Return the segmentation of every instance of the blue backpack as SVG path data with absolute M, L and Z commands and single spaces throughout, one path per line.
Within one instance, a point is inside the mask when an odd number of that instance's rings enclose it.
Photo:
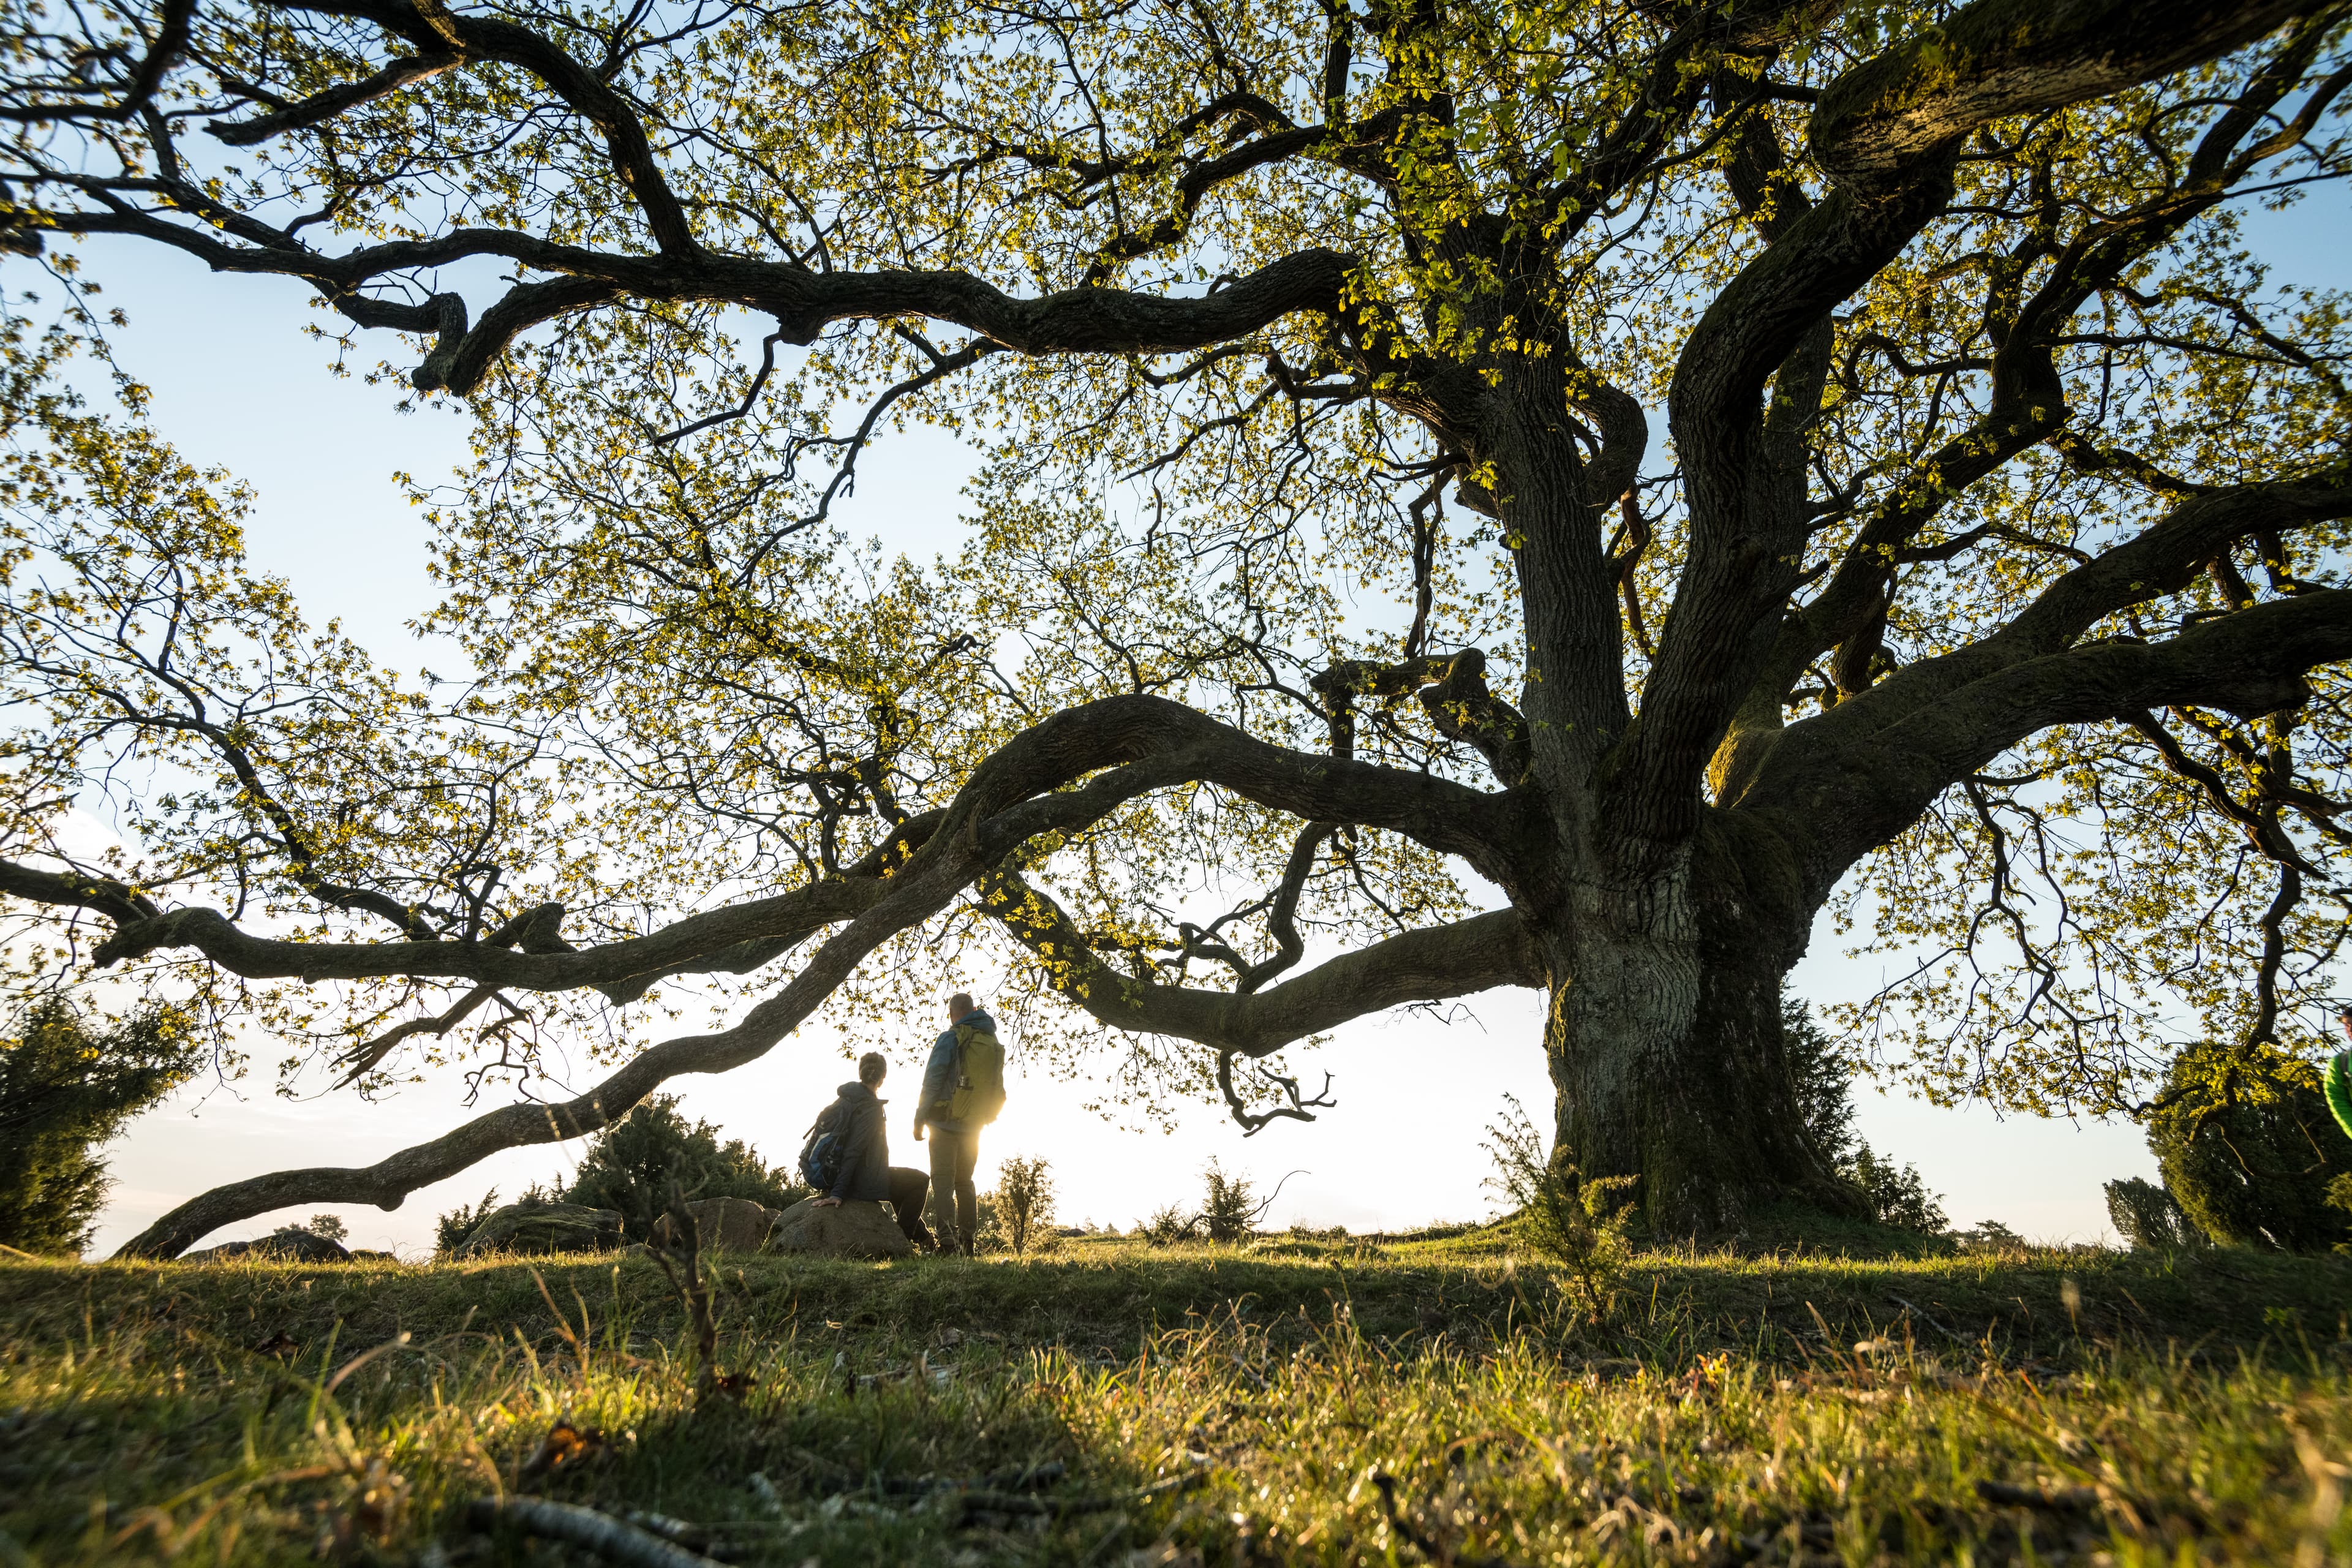
M 847 1120 L 843 1103 L 838 1098 L 821 1111 L 807 1133 L 798 1162 L 802 1178 L 812 1186 L 818 1196 L 829 1193 L 839 1177 Z

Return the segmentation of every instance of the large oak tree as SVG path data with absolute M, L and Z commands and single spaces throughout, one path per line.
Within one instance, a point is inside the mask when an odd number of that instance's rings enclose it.
M 189 468 L 136 421 L 80 408 L 44 378 L 61 342 L 16 331 L 8 642 L 18 810 L 0 887 L 67 965 L 121 966 L 325 1049 L 361 1093 L 438 1055 L 529 1074 L 550 1040 L 588 1041 L 613 1070 L 562 1103 L 519 1102 L 368 1168 L 290 1171 L 216 1187 L 129 1245 L 169 1255 L 218 1225 L 291 1203 L 400 1201 L 496 1149 L 593 1130 L 679 1073 L 720 1071 L 764 1054 L 819 1008 L 891 1008 L 923 960 L 1005 941 L 1033 985 L 1134 1043 L 1117 1068 L 1144 1089 L 1213 1084 L 1251 1130 L 1320 1102 L 1268 1058 L 1368 1012 L 1509 985 L 1542 987 L 1559 1161 L 1634 1177 L 1660 1228 L 1730 1227 L 1763 1201 L 1853 1202 L 1803 1138 L 1778 1037 L 1781 983 L 1828 902 L 1925 961 L 1870 1009 L 1881 1065 L 1933 1092 L 2113 1110 L 2143 1092 L 2151 1044 L 2186 1016 L 2256 1050 L 2294 1049 L 2338 936 L 2352 591 L 2335 585 L 2352 495 L 2345 314 L 2333 296 L 2273 288 L 2238 237 L 2246 202 L 2340 201 L 2347 5 L 2275 0 L 1978 0 L 1963 5 L 1748 0 L 143 0 L 72 12 L 10 0 L 0 236 L 75 282 L 76 236 L 131 237 L 233 277 L 299 279 L 341 321 L 346 363 L 395 364 L 418 400 L 470 414 L 478 460 L 427 504 L 446 596 L 428 624 L 471 660 L 463 684 L 397 681 L 241 563 L 234 488 Z M 832 513 L 912 423 L 961 431 L 979 451 L 965 551 L 926 569 L 857 547 Z M 645 1042 L 679 984 L 746 998 L 724 1027 Z M 128 847 L 78 858 L 59 814 L 107 795 Z

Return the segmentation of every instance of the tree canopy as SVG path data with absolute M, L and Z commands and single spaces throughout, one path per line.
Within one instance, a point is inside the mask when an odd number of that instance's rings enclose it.
M 475 461 L 450 485 L 420 485 L 446 595 L 428 621 L 471 665 L 446 682 L 404 683 L 241 563 L 235 486 L 187 466 L 135 418 L 101 419 L 43 381 L 59 340 L 16 332 L 7 662 L 22 799 L 0 886 L 68 962 L 133 968 L 320 1051 L 362 1092 L 436 1055 L 528 1076 L 547 1039 L 589 1040 L 614 1070 L 570 1101 L 511 1106 L 367 1170 L 278 1173 L 206 1194 L 133 1244 L 169 1252 L 226 1220 L 295 1201 L 398 1201 L 496 1148 L 598 1128 L 677 1074 L 740 1065 L 826 1005 L 854 1020 L 983 949 L 1015 955 L 1033 1043 L 1070 1017 L 1122 1032 L 1109 1071 L 1139 1093 L 1215 1089 L 1250 1131 L 1318 1105 L 1274 1054 L 1367 1012 L 1511 984 L 1546 987 L 1558 1142 L 1588 1175 L 1638 1175 L 1654 1222 L 1711 1226 L 1778 1193 L 1848 1202 L 1803 1138 L 1779 1038 L 1779 982 L 1832 899 L 1869 942 L 1925 959 L 1864 1013 L 1882 1070 L 1937 1094 L 2100 1111 L 2138 1103 L 2181 1012 L 2211 1037 L 2294 1047 L 2341 937 L 2350 592 L 2335 584 L 2352 494 L 2343 300 L 2273 283 L 2240 234 L 2246 204 L 2342 199 L 2347 5 L 1975 0 L 1971 5 L 1210 0 L 1095 5 L 163 0 L 56 15 L 17 3 L 0 97 L 0 235 L 73 282 L 76 236 L 131 236 L 225 273 L 299 279 L 339 321 L 346 363 L 473 421 Z M 925 566 L 847 538 L 833 508 L 910 420 L 961 433 L 979 452 L 964 548 Z M 749 1002 L 719 1028 L 655 1040 L 664 981 L 723 979 Z M 70 802 L 108 796 L 131 847 L 100 864 L 55 829 Z

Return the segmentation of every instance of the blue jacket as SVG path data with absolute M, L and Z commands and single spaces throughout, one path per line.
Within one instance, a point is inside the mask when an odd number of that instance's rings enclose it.
M 952 1132 L 968 1131 L 961 1120 L 947 1116 L 942 1107 L 956 1087 L 958 1047 L 955 1026 L 940 1035 L 929 1054 L 924 1072 L 919 1103 L 917 1113 L 918 1124 Z M 958 1026 L 968 1023 L 986 1032 L 995 1032 L 995 1020 L 982 1009 L 976 1009 L 958 1021 Z
M 845 1125 L 842 1130 L 842 1155 L 835 1184 L 825 1195 L 846 1201 L 884 1201 L 889 1194 L 889 1168 L 884 1102 L 863 1082 L 854 1081 L 841 1085 L 837 1095 L 845 1106 Z

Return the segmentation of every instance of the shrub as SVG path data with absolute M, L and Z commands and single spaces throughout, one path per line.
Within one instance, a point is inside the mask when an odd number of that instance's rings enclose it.
M 55 997 L 34 1004 L 16 1016 L 13 1037 L 0 1040 L 0 1243 L 31 1253 L 77 1255 L 86 1245 L 110 1182 L 95 1149 L 117 1135 L 127 1122 L 191 1077 L 202 1059 L 202 1048 L 181 1012 L 159 1005 L 134 1014 L 111 1029 L 93 1032 L 72 1003 Z
M 1212 1241 L 1229 1242 L 1244 1239 L 1254 1234 L 1264 1207 L 1255 1196 L 1254 1184 L 1248 1178 L 1225 1172 L 1213 1156 L 1203 1169 L 1204 1202 L 1197 1221 Z
M 1955 1233 L 1953 1238 L 1965 1254 L 2014 1257 L 2029 1251 L 2029 1245 L 2021 1235 L 1998 1220 L 1987 1219 L 1971 1228 Z
M 1162 1206 L 1137 1223 L 1134 1233 L 1153 1247 L 1166 1246 L 1192 1235 L 1197 1217 L 1188 1213 L 1181 1205 L 1171 1204 Z
M 453 1254 L 496 1209 L 498 1192 L 492 1187 L 478 1204 L 469 1207 L 462 1205 L 458 1208 L 438 1215 L 436 1228 L 436 1251 L 445 1257 Z
M 1854 1113 L 1851 1094 L 1855 1068 L 1833 1039 L 1813 1019 L 1804 1001 L 1785 995 L 1781 1005 L 1783 1055 L 1792 1077 L 1798 1105 L 1809 1135 L 1826 1165 L 1839 1169 L 1853 1160 L 1856 1140 L 1852 1129 Z
M 1496 1172 L 1486 1184 L 1514 1207 L 1513 1232 L 1521 1244 L 1564 1265 L 1569 1294 L 1578 1307 L 1595 1321 L 1608 1315 L 1614 1306 L 1616 1285 L 1631 1255 L 1629 1226 L 1632 1209 L 1625 1197 L 1636 1184 L 1633 1177 L 1583 1178 L 1571 1163 L 1546 1152 L 1546 1140 L 1514 1096 L 1505 1095 L 1506 1111 L 1490 1128 L 1486 1147 L 1496 1159 Z
M 348 1240 L 349 1226 L 342 1218 L 331 1214 L 321 1213 L 314 1215 L 300 1227 L 311 1235 L 341 1244 Z
M 2245 1047 L 2203 1043 L 2183 1049 L 2172 1065 L 2159 1108 L 2147 1119 L 2148 1141 L 2172 1196 L 2206 1236 L 2220 1244 L 2290 1251 L 2324 1251 L 2345 1236 L 2346 1217 L 2328 1202 L 2330 1184 L 2352 1170 L 2352 1146 L 2327 1110 L 2314 1066 L 2272 1047 Z
M 2135 1177 L 2105 1183 L 2107 1209 L 2113 1226 L 2129 1247 L 2145 1250 L 2171 1251 L 2204 1247 L 2208 1240 L 2166 1186 Z
M 1928 1193 L 1915 1164 L 1897 1168 L 1892 1159 L 1878 1156 L 1864 1140 L 1854 1139 L 1853 1155 L 1838 1164 L 1839 1174 L 1862 1191 L 1880 1224 L 1929 1235 L 1942 1234 L 1949 1221 L 1937 1194 Z
M 1879 1223 L 1929 1235 L 1941 1233 L 1948 1222 L 1938 1195 L 1928 1192 L 1915 1165 L 1897 1166 L 1891 1158 L 1879 1156 L 1854 1131 L 1852 1087 L 1857 1068 L 1853 1058 L 1816 1022 L 1801 999 L 1788 995 L 1781 1005 L 1783 1053 L 1792 1077 L 1797 1102 L 1810 1139 L 1823 1160 L 1839 1176 L 1860 1190 Z
M 1004 1160 L 999 1167 L 998 1184 L 989 1196 L 998 1229 L 1012 1250 L 1017 1254 L 1027 1252 L 1034 1237 L 1051 1224 L 1055 1196 L 1049 1162 L 1041 1157 L 1014 1157 Z
M 667 1205 L 668 1184 L 675 1180 L 690 1201 L 736 1196 L 781 1209 L 806 1195 L 786 1167 L 769 1167 L 740 1140 L 719 1143 L 716 1128 L 707 1121 L 688 1122 L 679 1111 L 676 1095 L 658 1095 L 636 1106 L 628 1115 L 594 1135 L 562 1201 L 620 1212 L 630 1238 L 646 1240 L 653 1222 Z

